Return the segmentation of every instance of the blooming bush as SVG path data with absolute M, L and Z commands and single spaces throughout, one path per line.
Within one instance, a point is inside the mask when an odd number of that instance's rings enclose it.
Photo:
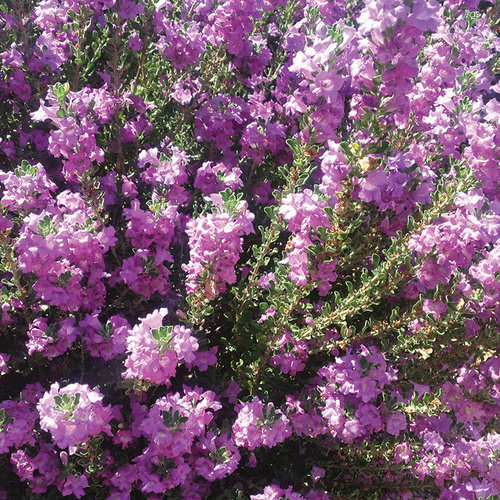
M 0 433 L 0 498 L 184 499 L 309 500 L 345 499 L 494 499 L 500 497 L 500 262 L 500 2 L 472 0 L 245 0 L 158 0 L 8 0 L 0 6 Z

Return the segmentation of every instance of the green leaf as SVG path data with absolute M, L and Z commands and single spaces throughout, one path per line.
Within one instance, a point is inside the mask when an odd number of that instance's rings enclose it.
M 348 333 L 349 335 L 349 330 L 347 326 L 345 324 L 341 326 L 340 333 L 343 339 L 347 338 Z
M 370 152 L 376 154 L 386 154 L 390 152 L 391 148 L 391 144 L 388 140 L 383 140 L 373 146 L 375 147 L 370 148 Z
M 363 268 L 361 274 L 361 279 L 362 283 L 366 283 L 369 281 L 370 277 L 369 272 L 367 268 Z
M 371 318 L 367 320 L 366 320 L 361 330 L 362 335 L 363 334 L 367 331 L 371 329 L 372 325 L 373 322 Z
M 299 142 L 295 139 L 291 139 L 291 138 L 286 140 L 286 143 L 290 148 L 295 156 L 299 154 L 301 149 L 300 146 Z
M 340 144 L 342 151 L 347 158 L 352 161 L 354 158 L 354 156 L 349 146 L 349 143 L 345 141 L 342 141 Z
M 283 195 L 281 191 L 277 190 L 275 190 L 271 193 L 278 204 L 282 199 Z M 276 210 L 276 208 L 271 206 L 272 207 L 266 207 L 264 210 L 267 215 L 272 218 L 273 217 Z M 285 173 L 286 177 L 287 173 Z
M 395 306 L 391 311 L 389 322 L 392 323 L 398 318 L 400 309 L 398 306 Z
M 322 226 L 318 226 L 317 230 L 318 234 L 324 243 L 325 242 L 328 240 L 328 237 L 326 229 Z

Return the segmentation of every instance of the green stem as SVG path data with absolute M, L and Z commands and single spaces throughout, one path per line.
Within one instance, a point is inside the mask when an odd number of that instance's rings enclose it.
M 382 302 L 386 298 L 396 293 L 402 285 L 412 279 L 420 264 L 418 260 L 411 265 L 413 250 L 409 248 L 409 244 L 414 235 L 421 233 L 426 226 L 446 212 L 449 207 L 453 207 L 455 196 L 460 192 L 470 188 L 473 182 L 473 173 L 469 172 L 461 182 L 448 184 L 434 202 L 432 206 L 422 214 L 422 218 L 416 225 L 413 230 L 404 235 L 400 235 L 399 240 L 395 241 L 386 253 L 387 259 L 373 273 L 373 277 L 357 290 L 346 297 L 331 313 L 316 320 L 314 325 L 304 329 L 300 336 L 301 340 L 309 340 L 316 339 L 320 340 L 325 330 L 336 325 L 346 326 L 346 320 L 371 309 Z M 352 342 L 354 335 L 346 334 L 340 343 L 344 343 L 348 340 Z M 331 345 L 324 346 L 323 350 Z

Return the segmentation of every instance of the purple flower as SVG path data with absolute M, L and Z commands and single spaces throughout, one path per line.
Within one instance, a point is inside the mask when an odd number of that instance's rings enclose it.
M 326 399 L 324 408 L 321 411 L 322 416 L 327 420 L 328 426 L 330 431 L 334 437 L 341 434 L 343 428 L 346 421 L 344 410 L 344 400 L 337 397 L 330 397 Z
M 212 420 L 214 415 L 211 410 L 215 411 L 222 408 L 215 395 L 212 391 L 204 392 L 200 389 L 191 390 L 184 386 L 185 396 L 170 393 L 157 400 L 140 425 L 140 430 L 150 440 L 151 446 L 150 451 L 158 456 L 173 459 L 191 451 L 195 437 L 200 437 L 205 434 L 206 427 Z
M 4 185 L 4 191 L 1 200 L 2 207 L 8 207 L 9 211 L 28 212 L 45 208 L 53 204 L 53 198 L 52 194 L 57 188 L 55 184 L 49 179 L 43 166 L 39 163 L 35 165 L 30 165 L 27 161 L 23 161 L 21 166 L 16 169 L 15 173 L 9 172 L 5 173 L 0 171 L 0 180 Z
M 271 402 L 265 405 L 256 397 L 249 403 L 243 403 L 236 406 L 238 412 L 238 416 L 232 427 L 234 438 L 234 443 L 238 446 L 244 446 L 250 451 L 260 446 L 273 447 L 284 440 L 291 435 L 291 431 L 288 418 L 275 408 Z
M 389 434 L 396 436 L 398 435 L 407 428 L 407 424 L 406 417 L 400 413 L 390 414 L 386 421 L 386 429 Z
M 8 363 L 10 359 L 10 354 L 0 353 L 0 377 L 2 374 L 6 374 L 9 372 Z
M 327 202 L 320 200 L 319 196 L 307 188 L 301 193 L 289 194 L 283 199 L 279 212 L 288 223 L 288 229 L 295 235 L 292 239 L 291 249 L 287 252 L 287 257 L 281 262 L 290 264 L 290 269 L 289 278 L 299 286 L 304 286 L 307 282 L 308 275 L 307 270 L 308 258 L 307 247 L 313 244 L 310 233 L 321 226 L 327 229 L 332 227 L 324 208 L 328 205 Z M 330 274 L 329 278 L 333 280 L 337 277 Z M 335 267 L 334 261 L 331 261 L 329 265 Z M 319 274 L 317 278 L 323 278 Z M 331 266 L 329 270 L 331 272 Z
M 54 205 L 50 205 L 40 213 L 31 213 L 25 217 L 20 231 L 20 235 L 15 244 L 19 255 L 18 268 L 25 273 L 34 273 L 38 278 L 33 288 L 41 300 L 50 305 L 56 305 L 65 310 L 93 310 L 103 306 L 106 292 L 102 279 L 106 276 L 104 259 L 104 255 L 116 240 L 113 227 L 102 227 L 101 222 L 96 222 L 94 212 L 83 200 L 80 195 L 66 191 L 57 195 Z
M 364 427 L 358 419 L 350 419 L 345 421 L 341 436 L 342 436 L 342 440 L 346 443 L 352 443 L 357 438 L 361 436 L 366 433 L 366 429 Z
M 29 482 L 29 487 L 34 494 L 42 494 L 46 492 L 49 486 L 55 482 L 59 474 L 58 463 L 58 455 L 56 450 L 48 445 L 44 441 L 40 441 L 39 446 L 39 450 L 33 458 L 27 454 L 24 450 L 20 450 L 12 454 L 10 460 L 14 467 L 15 472 L 17 473 L 21 480 Z
M 311 476 L 314 482 L 316 482 L 325 477 L 325 469 L 322 468 L 314 465 L 311 471 Z
M 163 319 L 168 313 L 168 309 L 164 308 L 155 311 L 144 318 L 129 332 L 127 340 L 127 350 L 129 354 L 124 364 L 127 369 L 123 374 L 124 378 L 144 380 L 157 384 L 170 385 L 170 380 L 175 374 L 179 359 L 173 347 L 173 341 L 175 333 L 172 327 L 168 328 L 162 326 Z M 188 342 L 189 348 L 185 353 L 178 347 L 181 356 L 191 357 L 193 351 L 197 350 L 197 342 L 193 339 L 194 343 Z
M 383 427 L 383 422 L 377 407 L 372 404 L 361 404 L 356 411 L 356 415 L 363 426 L 367 428 L 371 432 L 376 431 L 380 431 Z
M 139 15 L 144 13 L 144 6 L 140 4 L 136 4 L 133 0 L 119 0 L 119 14 L 122 19 L 134 19 Z
M 0 215 L 0 230 L 1 232 L 6 231 L 12 228 L 13 227 L 13 223 L 7 218 L 2 215 Z
M 290 487 L 283 489 L 275 485 L 265 486 L 263 493 L 255 495 L 250 495 L 250 500 L 278 500 L 282 499 L 289 500 L 304 500 L 304 497 L 297 493 L 293 492 L 292 487 Z
M 264 273 L 259 279 L 257 283 L 258 285 L 259 286 L 266 290 L 269 290 L 270 286 L 271 281 L 272 282 L 276 283 L 276 279 L 274 275 L 274 273 Z
M 409 443 L 405 442 L 400 444 L 395 448 L 394 459 L 396 463 L 402 462 L 403 461 L 406 465 L 410 461 L 413 455 L 413 453 L 410 448 Z
M 443 453 L 445 444 L 443 440 L 440 435 L 436 432 L 432 431 L 428 431 L 424 433 L 423 438 L 424 443 L 423 446 L 426 451 L 432 451 L 438 454 Z
M 48 335 L 47 334 L 49 329 L 46 318 L 35 318 L 29 327 L 28 332 L 29 341 L 25 342 L 28 349 L 28 354 L 31 356 L 35 352 L 43 352 L 48 345 L 52 343 L 55 340 Z
M 241 176 L 242 172 L 237 166 L 236 162 L 229 156 L 225 162 L 205 162 L 197 169 L 194 183 L 194 187 L 202 190 L 205 195 L 209 195 L 223 191 L 227 188 L 234 190 L 242 186 Z
M 439 317 L 443 317 L 446 315 L 447 307 L 442 301 L 438 300 L 434 301 L 429 299 L 424 299 L 422 308 L 424 312 L 428 314 L 432 314 L 435 319 Z
M 31 409 L 29 404 L 25 401 L 17 401 L 5 400 L 0 403 L 0 454 L 7 453 L 12 446 L 18 449 L 24 445 L 28 444 L 33 446 L 35 442 L 35 437 L 33 430 L 37 416 L 36 412 Z
M 243 201 L 237 203 L 235 207 L 225 206 L 220 195 L 213 194 L 210 198 L 214 206 L 214 213 L 192 219 L 187 224 L 186 232 L 189 237 L 189 243 L 191 250 L 189 263 L 182 266 L 187 273 L 187 284 L 188 294 L 193 294 L 200 289 L 203 283 L 203 292 L 209 300 L 226 290 L 226 284 L 233 284 L 236 280 L 235 267 L 242 249 L 242 235 L 254 232 L 252 224 L 254 216 L 248 209 L 247 203 Z
M 473 492 L 476 498 L 487 498 L 493 495 L 498 495 L 499 490 L 492 485 L 489 481 L 485 479 L 481 480 L 479 478 L 473 477 L 468 484 L 464 485 L 467 492 Z
M 141 50 L 143 46 L 143 42 L 140 38 L 139 34 L 138 33 L 134 33 L 130 35 L 129 40 L 129 47 L 132 51 L 137 52 Z
M 238 450 L 227 434 L 216 436 L 213 432 L 209 432 L 204 436 L 202 436 L 197 444 L 196 448 L 203 456 L 197 459 L 195 463 L 195 471 L 210 482 L 225 477 L 235 471 L 241 458 Z
M 66 478 L 63 488 L 61 492 L 63 496 L 74 494 L 78 499 L 85 495 L 85 489 L 88 485 L 88 480 L 85 475 L 77 476 L 70 474 Z
M 96 391 L 90 389 L 88 385 L 71 384 L 61 389 L 59 383 L 54 383 L 38 402 L 37 409 L 40 415 L 40 425 L 42 429 L 51 433 L 53 440 L 59 448 L 69 448 L 70 454 L 74 453 L 76 447 L 85 442 L 92 436 L 103 432 L 111 436 L 111 428 L 109 424 L 113 416 L 111 407 L 102 405 L 103 395 Z

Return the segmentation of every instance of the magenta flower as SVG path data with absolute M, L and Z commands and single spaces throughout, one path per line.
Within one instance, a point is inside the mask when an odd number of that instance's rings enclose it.
M 182 267 L 187 273 L 187 288 L 189 294 L 193 294 L 203 286 L 203 292 L 210 300 L 226 289 L 226 284 L 232 284 L 236 282 L 235 268 L 242 250 L 243 235 L 254 232 L 252 224 L 254 216 L 248 209 L 248 205 L 246 201 L 236 202 L 235 206 L 225 205 L 221 195 L 213 194 L 210 199 L 214 205 L 214 213 L 192 219 L 187 224 L 186 232 L 189 236 L 190 254 L 190 261 Z
M 447 307 L 442 301 L 438 300 L 436 301 L 428 299 L 424 299 L 422 308 L 425 313 L 432 314 L 434 318 L 443 317 L 446 315 Z
M 195 460 L 195 471 L 210 482 L 227 476 L 235 471 L 241 458 L 238 449 L 233 443 L 227 434 L 219 436 L 215 436 L 213 432 L 209 432 L 204 436 L 202 436 L 197 444 L 196 448 L 203 456 Z
M 39 210 L 44 208 L 53 204 L 53 198 L 52 194 L 57 188 L 55 184 L 49 179 L 43 166 L 39 163 L 35 165 L 30 165 L 27 161 L 23 161 L 21 166 L 16 169 L 14 173 L 0 171 L 0 182 L 2 182 L 5 188 L 0 202 L 3 207 L 8 207 L 10 212 L 16 211 L 24 213 L 35 210 Z
M 325 477 L 325 473 L 326 473 L 325 469 L 314 465 L 311 471 L 311 476 L 314 482 L 316 482 Z
M 402 461 L 406 464 L 410 461 L 413 455 L 413 453 L 410 449 L 410 447 L 408 443 L 405 442 L 398 445 L 395 450 L 395 457 L 394 459 L 396 463 L 402 462 Z
M 238 416 L 232 427 L 235 445 L 246 447 L 249 451 L 261 446 L 272 447 L 281 442 L 291 435 L 291 429 L 288 418 L 275 408 L 271 402 L 265 405 L 260 401 L 258 397 L 255 397 L 252 402 L 237 405 Z
M 50 485 L 55 483 L 59 475 L 58 460 L 58 454 L 54 447 L 49 445 L 43 441 L 40 441 L 38 454 L 35 450 L 33 458 L 22 449 L 12 454 L 10 460 L 14 467 L 15 471 L 22 481 L 27 481 L 31 490 L 34 494 L 41 494 L 45 493 Z
M 0 402 L 0 454 L 7 453 L 12 446 L 18 449 L 24 445 L 28 444 L 33 446 L 35 442 L 35 436 L 33 432 L 37 415 L 26 401 L 15 401 L 8 400 Z
M 212 391 L 191 390 L 184 386 L 185 395 L 168 393 L 165 397 L 158 399 L 140 425 L 140 430 L 150 441 L 150 451 L 160 457 L 175 459 L 191 453 L 195 438 L 204 435 L 206 427 L 212 420 L 214 416 L 212 412 L 222 408 Z
M 303 496 L 297 493 L 293 492 L 292 487 L 288 487 L 287 489 L 283 489 L 275 485 L 265 486 L 263 493 L 255 495 L 250 495 L 250 500 L 282 500 L 280 499 L 289 500 L 305 500 Z
M 47 321 L 49 321 L 45 318 L 35 318 L 29 327 L 28 331 L 28 335 L 29 339 L 26 343 L 28 349 L 28 353 L 30 356 L 35 352 L 43 352 L 48 345 L 54 342 L 54 340 L 48 333 L 49 329 Z
M 75 452 L 77 446 L 87 442 L 90 437 L 101 433 L 111 434 L 111 428 L 109 423 L 113 417 L 111 406 L 103 406 L 102 402 L 103 396 L 97 391 L 90 389 L 88 385 L 71 384 L 61 389 L 59 383 L 54 383 L 38 402 L 37 409 L 40 415 L 40 425 L 42 429 L 51 433 L 53 440 L 59 448 L 69 448 L 70 454 Z
M 387 419 L 386 424 L 386 429 L 389 434 L 396 436 L 398 435 L 407 428 L 407 424 L 406 417 L 401 413 L 390 414 Z
M 10 358 L 10 354 L 0 353 L 0 376 L 9 372 L 8 363 Z
M 211 359 L 198 359 L 202 353 L 198 353 L 198 341 L 191 334 L 191 330 L 183 326 L 178 325 L 166 327 L 162 325 L 163 318 L 168 314 L 168 310 L 164 308 L 155 311 L 144 318 L 129 332 L 126 340 L 128 356 L 124 363 L 127 370 L 123 373 L 124 378 L 134 378 L 148 381 L 152 383 L 170 385 L 170 379 L 175 375 L 177 364 L 184 363 L 189 367 L 205 363 L 214 364 Z M 205 353 L 209 357 L 211 353 Z
M 290 249 L 287 253 L 287 257 L 280 263 L 287 263 L 290 267 L 289 278 L 299 286 L 305 286 L 308 278 L 308 260 L 307 247 L 313 244 L 318 239 L 312 235 L 312 231 L 316 230 L 320 225 L 326 229 L 331 228 L 331 224 L 325 211 L 324 208 L 328 206 L 327 202 L 320 199 L 318 195 L 314 193 L 310 190 L 306 189 L 301 193 L 289 194 L 283 200 L 279 212 L 288 223 L 288 228 L 294 235 L 291 241 Z M 317 278 L 321 279 L 327 277 L 331 281 L 335 281 L 336 275 L 332 272 L 335 268 L 335 261 L 329 262 L 329 269 L 323 268 L 320 271 Z M 322 274 L 322 271 L 327 271 L 326 275 Z
M 71 474 L 66 477 L 63 488 L 61 492 L 63 496 L 67 496 L 72 494 L 79 498 L 85 495 L 85 489 L 88 485 L 88 480 L 85 475 L 77 476 Z

